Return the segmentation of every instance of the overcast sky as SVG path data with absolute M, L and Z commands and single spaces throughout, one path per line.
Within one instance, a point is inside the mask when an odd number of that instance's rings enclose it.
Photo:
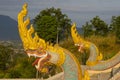
M 111 17 L 114 16 L 119 16 L 120 14 L 120 0 L 0 0 L 0 15 L 5 15 L 9 16 L 14 19 L 17 20 L 17 15 L 18 13 L 21 9 L 22 5 L 26 2 L 28 3 L 28 7 L 29 13 L 30 18 L 32 19 L 38 14 L 39 14 L 40 11 L 44 9 L 53 7 L 57 8 L 61 8 L 62 12 L 68 15 L 68 17 L 72 19 L 72 21 L 77 23 L 78 24 L 82 25 L 87 21 L 88 21 L 97 15 L 97 16 L 101 16 L 99 17 L 107 22 L 110 22 Z

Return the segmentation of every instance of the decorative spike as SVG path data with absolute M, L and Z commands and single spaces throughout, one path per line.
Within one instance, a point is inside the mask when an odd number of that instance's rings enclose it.
M 28 18 L 24 21 L 23 25 L 24 23 L 24 27 L 27 27 L 28 26 L 30 22 L 30 18 Z
M 78 36 L 78 33 L 75 26 L 76 26 L 75 23 L 74 23 L 71 28 L 71 33 L 74 43 L 77 44 L 81 42 L 83 42 L 83 40 L 80 36 L 79 34 Z

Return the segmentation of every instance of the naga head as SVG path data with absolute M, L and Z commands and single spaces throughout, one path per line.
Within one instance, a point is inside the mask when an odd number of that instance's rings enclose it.
M 24 49 L 26 53 L 29 57 L 32 56 L 33 56 L 37 59 L 33 62 L 33 64 L 36 68 L 37 70 L 42 71 L 42 68 L 43 70 L 45 64 L 49 62 L 54 63 L 60 66 L 62 63 L 63 65 L 63 63 L 65 59 L 64 52 L 60 49 L 54 48 L 52 44 L 46 43 L 45 40 L 42 39 L 38 37 L 37 33 L 34 32 L 34 29 L 32 24 L 31 23 L 30 28 L 27 28 L 28 24 L 29 26 L 30 20 L 30 19 L 26 17 L 27 13 L 28 13 L 27 8 L 27 4 L 24 4 L 21 11 L 18 14 L 18 24 L 19 34 L 23 44 Z M 56 53 L 56 57 L 57 55 L 59 59 L 54 59 L 53 61 L 53 56 L 55 56 L 51 53 Z
M 71 35 L 74 42 L 75 46 L 78 46 L 78 52 L 79 50 L 82 54 L 87 48 L 88 50 L 89 46 L 90 43 L 84 40 L 78 33 L 76 29 L 76 24 L 74 23 L 71 28 Z
M 29 25 L 30 21 L 29 17 L 28 19 L 27 17 L 25 21 L 24 19 L 28 12 L 27 9 L 27 4 L 24 4 L 21 11 L 19 12 L 18 17 L 18 24 L 19 34 L 21 38 L 24 48 L 25 51 L 29 57 L 32 56 L 33 56 L 37 59 L 33 62 L 33 64 L 36 68 L 37 70 L 41 71 L 43 69 L 45 62 L 48 62 L 49 61 L 51 57 L 45 49 L 46 49 L 46 46 L 45 41 L 37 36 L 37 33 L 33 34 L 34 33 L 34 29 L 32 24 L 31 24 L 29 29 L 26 27 Z
M 31 64 L 36 67 L 37 70 L 42 71 L 42 68 L 43 70 L 45 63 L 46 65 L 47 61 L 48 63 L 51 58 L 51 55 L 46 51 L 41 48 L 37 49 L 33 49 L 35 50 L 29 49 L 25 51 L 29 57 L 32 56 L 33 56 L 37 59 Z M 48 70 L 47 69 L 47 71 L 48 71 Z

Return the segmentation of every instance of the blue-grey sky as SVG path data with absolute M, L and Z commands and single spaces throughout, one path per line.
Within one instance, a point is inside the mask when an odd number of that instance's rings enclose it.
M 29 14 L 28 14 L 32 20 L 37 14 L 39 14 L 40 11 L 44 9 L 53 7 L 57 8 L 61 8 L 62 12 L 68 15 L 68 17 L 72 19 L 73 22 L 75 22 L 81 26 L 82 25 L 87 21 L 88 21 L 97 15 L 98 16 L 100 16 L 100 18 L 109 23 L 112 16 L 119 16 L 120 14 L 120 0 L 0 0 L 0 15 L 5 15 L 9 16 L 14 19 L 17 20 L 17 15 L 18 13 L 21 9 L 22 5 L 26 2 L 28 3 L 28 6 Z

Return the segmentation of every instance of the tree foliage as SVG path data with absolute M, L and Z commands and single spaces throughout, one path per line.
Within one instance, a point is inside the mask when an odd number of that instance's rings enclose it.
M 107 35 L 107 34 L 109 31 L 108 25 L 102 20 L 98 17 L 100 16 L 97 16 L 95 17 L 90 21 L 92 24 L 95 30 L 95 35 L 100 35 L 104 36 Z
M 116 16 L 118 17 L 114 16 L 112 17 L 111 26 L 110 25 L 112 32 L 114 32 L 116 36 L 116 42 L 119 42 L 120 44 L 120 16 Z
M 7 47 L 3 45 L 0 45 L 0 70 L 5 71 L 9 66 L 10 68 L 11 56 L 14 52 L 10 47 Z
M 93 27 L 92 29 L 93 26 L 88 22 L 86 22 L 86 24 L 82 26 L 82 30 L 84 31 L 83 36 L 84 34 L 84 38 L 94 34 Z
M 43 10 L 35 17 L 34 21 L 35 27 L 36 25 L 36 30 L 38 34 L 38 37 L 39 35 L 42 39 L 43 38 L 48 41 L 55 43 L 56 41 L 57 33 L 59 37 L 59 40 L 69 36 L 70 35 L 71 21 L 66 14 L 63 14 L 59 8 L 57 9 L 56 9 L 53 7 L 48 9 Z
M 90 19 L 90 23 L 86 22 L 86 24 L 82 26 L 84 33 L 84 37 L 87 37 L 91 35 L 99 35 L 103 36 L 107 35 L 109 31 L 109 27 L 108 26 L 104 21 L 99 18 L 99 16 L 94 17 L 91 21 Z
M 37 25 L 39 25 L 36 29 L 37 33 L 39 36 L 40 37 L 46 40 L 47 41 L 54 42 L 56 38 L 57 34 L 56 30 L 57 32 L 57 27 L 58 25 L 54 17 L 50 16 L 44 16 L 39 19 L 39 22 L 36 22 Z

